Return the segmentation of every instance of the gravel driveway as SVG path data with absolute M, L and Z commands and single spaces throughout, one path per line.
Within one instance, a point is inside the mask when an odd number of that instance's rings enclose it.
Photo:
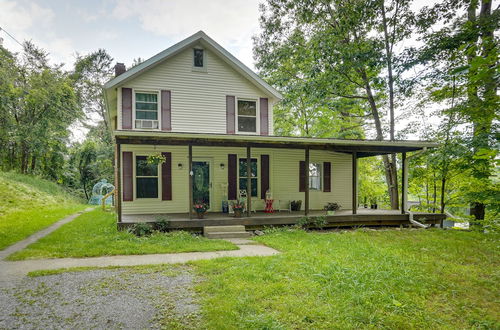
M 31 278 L 26 277 L 18 281 L 4 284 L 0 289 L 0 329 L 11 329 L 15 328 L 30 329 L 138 329 L 168 327 L 189 328 L 195 327 L 199 321 L 198 306 L 195 302 L 192 287 L 196 279 L 187 266 L 168 266 L 164 265 L 134 268 L 108 269 L 100 269 L 57 274 Z

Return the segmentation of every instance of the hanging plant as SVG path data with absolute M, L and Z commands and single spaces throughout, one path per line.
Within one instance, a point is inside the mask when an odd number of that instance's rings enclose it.
M 166 157 L 160 153 L 155 153 L 157 154 L 149 155 L 147 158 L 147 163 L 152 165 L 156 165 L 164 163 L 166 161 Z

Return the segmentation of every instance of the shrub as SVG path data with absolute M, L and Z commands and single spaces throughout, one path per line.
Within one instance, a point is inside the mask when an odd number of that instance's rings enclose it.
M 323 228 L 327 223 L 326 216 L 322 216 L 310 217 L 305 216 L 300 218 L 299 219 L 296 224 L 297 227 L 306 229 L 311 227 L 316 228 Z
M 157 217 L 156 218 L 155 229 L 161 232 L 167 232 L 170 228 L 170 221 L 168 217 L 165 217 L 159 216 Z
M 137 236 L 147 236 L 152 234 L 153 232 L 153 227 L 151 224 L 147 223 L 137 223 L 133 225 L 127 230 Z

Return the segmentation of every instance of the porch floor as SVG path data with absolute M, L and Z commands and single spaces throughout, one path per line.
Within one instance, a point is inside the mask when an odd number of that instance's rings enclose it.
M 188 213 L 152 214 L 130 214 L 122 215 L 122 222 L 118 225 L 125 226 L 140 222 L 156 222 L 159 217 L 166 217 L 170 222 L 171 228 L 201 228 L 205 226 L 230 225 L 244 225 L 253 228 L 263 227 L 269 225 L 291 225 L 296 223 L 298 219 L 304 216 L 304 211 L 285 211 L 270 213 L 266 213 L 259 211 L 248 217 L 244 216 L 240 218 L 235 218 L 232 214 L 217 212 L 210 212 L 205 215 L 204 219 L 198 219 L 195 213 L 190 221 Z M 352 210 L 339 210 L 333 215 L 325 217 L 330 227 L 367 225 L 392 225 L 409 224 L 409 214 L 403 214 L 398 210 L 392 210 L 370 209 L 361 208 L 357 210 L 357 214 L 352 214 Z M 427 223 L 438 224 L 445 218 L 445 215 L 429 213 L 414 213 L 414 219 L 418 221 L 423 221 Z M 326 211 L 320 210 L 311 210 L 308 216 L 324 216 Z

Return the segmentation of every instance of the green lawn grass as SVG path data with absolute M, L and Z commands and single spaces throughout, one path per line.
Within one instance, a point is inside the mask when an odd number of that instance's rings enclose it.
M 322 233 L 310 233 L 298 231 L 278 231 L 255 239 L 282 251 L 280 255 L 269 257 L 227 258 L 195 262 L 198 272 L 205 279 L 196 287 L 201 296 L 204 324 L 211 329 L 249 328 L 253 329 L 382 328 L 410 329 L 417 328 L 500 328 L 500 293 L 498 284 L 500 280 L 499 235 L 441 230 L 361 231 Z
M 238 249 L 232 243 L 222 240 L 210 240 L 203 237 L 194 236 L 186 232 L 156 233 L 147 237 L 138 237 L 126 231 L 118 231 L 116 227 L 116 218 L 114 214 L 97 209 L 80 216 L 76 219 L 60 228 L 49 235 L 32 244 L 25 249 L 9 256 L 9 260 L 73 257 L 90 257 L 110 255 L 132 255 L 183 252 L 229 250 Z
M 0 172 L 0 250 L 32 234 L 69 215 L 87 207 L 71 196 L 63 189 L 55 183 L 32 176 L 18 174 L 13 172 Z

